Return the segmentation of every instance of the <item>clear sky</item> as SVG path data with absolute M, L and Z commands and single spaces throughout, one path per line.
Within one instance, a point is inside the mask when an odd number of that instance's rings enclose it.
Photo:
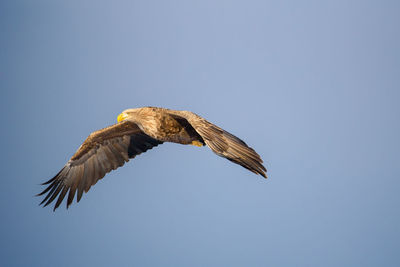
M 400 5 L 398 1 L 55 1 L 0 1 L 0 94 L 1 123 L 0 266 L 400 266 L 400 140 Z M 115 123 L 121 110 L 149 105 L 194 111 L 244 140 L 261 155 L 268 170 L 268 181 L 214 154 L 209 149 L 173 144 L 164 144 L 136 158 L 123 167 L 109 174 L 66 211 L 64 202 L 57 212 L 37 206 L 41 199 L 33 196 L 43 189 L 40 185 L 60 170 L 90 132 Z

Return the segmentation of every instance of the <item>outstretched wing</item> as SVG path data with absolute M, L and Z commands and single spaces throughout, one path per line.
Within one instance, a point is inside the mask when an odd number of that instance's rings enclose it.
M 58 196 L 54 209 L 58 208 L 64 198 L 69 191 L 67 202 L 67 209 L 72 202 L 77 190 L 77 203 L 82 198 L 83 191 L 88 192 L 91 186 L 95 184 L 98 180 L 102 178 L 109 172 L 117 168 L 122 166 L 132 158 L 164 142 L 155 139 L 143 133 L 135 123 L 128 121 L 125 121 L 92 133 L 84 142 L 56 176 L 42 185 L 50 184 L 38 196 L 48 193 L 40 204 L 48 205 Z
M 173 115 L 185 118 L 211 149 L 214 152 L 218 155 L 226 158 L 231 161 L 240 165 L 249 170 L 266 178 L 266 169 L 262 164 L 263 162 L 260 156 L 250 147 L 243 141 L 237 137 L 215 125 L 194 113 L 187 111 L 170 111 Z

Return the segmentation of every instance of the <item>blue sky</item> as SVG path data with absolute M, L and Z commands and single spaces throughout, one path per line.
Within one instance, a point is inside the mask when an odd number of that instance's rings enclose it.
M 6 266 L 355 266 L 399 266 L 400 228 L 399 92 L 400 84 L 400 7 L 397 1 L 1 1 L 0 6 L 0 91 L 2 166 L 0 203 L 1 215 L 0 264 Z M 134 159 L 96 184 L 83 199 L 66 210 L 65 202 L 57 212 L 37 206 L 41 199 L 32 197 L 43 189 L 39 184 L 58 172 L 90 132 L 115 123 L 118 114 L 124 109 L 150 105 L 193 111 L 243 139 L 261 155 L 268 170 L 269 179 L 265 180 L 203 148 L 173 144 L 164 144 Z

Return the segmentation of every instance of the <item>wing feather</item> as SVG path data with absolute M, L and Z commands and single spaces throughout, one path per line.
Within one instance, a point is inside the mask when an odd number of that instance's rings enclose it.
M 111 159 L 108 158 L 106 154 L 104 146 L 101 146 L 98 151 L 97 156 L 98 159 L 100 164 L 102 164 L 104 173 L 107 173 L 112 170 L 112 165 L 110 161 Z
M 53 209 L 54 210 L 58 208 L 64 198 L 66 194 L 69 189 L 70 188 L 65 185 L 63 185 L 63 188 L 61 192 Z
M 111 143 L 108 147 L 112 153 L 115 157 L 116 158 L 117 166 L 118 167 L 122 166 L 125 162 L 124 158 L 121 152 L 116 149 L 113 143 Z
M 266 178 L 266 168 L 263 166 L 261 157 L 250 147 L 242 140 L 230 133 L 211 123 L 194 113 L 187 111 L 170 111 L 173 115 L 181 117 L 187 120 L 213 152 L 220 156 L 224 157 L 231 161 L 240 165 L 249 170 Z
M 84 184 L 86 178 L 88 167 L 86 163 L 82 165 L 83 171 L 83 173 L 78 183 L 77 190 L 77 202 L 79 202 L 83 194 Z
M 96 182 L 96 177 L 102 177 L 101 173 L 100 166 L 96 157 L 92 157 L 93 161 L 93 165 L 94 171 L 93 178 L 91 182 L 92 187 Z
M 63 181 L 58 181 L 57 186 L 53 188 L 55 189 L 55 190 L 51 192 L 51 197 L 49 198 L 44 206 L 46 206 L 50 204 L 56 197 L 59 193 L 62 187 L 64 186 Z M 49 194 L 50 196 L 50 193 Z
M 94 157 L 90 157 L 87 162 L 88 170 L 87 177 L 86 175 L 84 189 L 85 193 L 87 193 L 92 185 L 93 181 L 95 178 L 94 165 L 93 161 Z
M 108 162 L 110 163 L 111 170 L 115 170 L 118 166 L 117 160 L 115 156 L 111 151 L 108 145 L 110 144 L 108 142 L 107 146 L 105 146 L 104 145 L 103 150 L 106 156 L 109 160 Z
M 41 201 L 40 205 L 48 206 L 58 195 L 58 198 L 53 209 L 56 210 L 62 202 L 68 192 L 67 205 L 67 209 L 73 201 L 74 197 L 77 191 L 77 203 L 82 198 L 83 192 L 88 192 L 93 185 L 107 173 L 121 166 L 130 159 L 164 142 L 155 139 L 143 133 L 135 123 L 128 121 L 124 121 L 114 125 L 92 133 L 84 142 L 78 150 L 58 173 L 53 178 L 42 184 L 47 186 L 42 192 L 38 194 L 40 196 L 46 194 L 45 198 Z
M 75 195 L 77 187 L 83 173 L 83 165 L 79 165 L 71 168 L 71 177 L 75 177 L 74 181 L 72 181 L 69 192 L 67 202 L 67 207 L 71 204 Z

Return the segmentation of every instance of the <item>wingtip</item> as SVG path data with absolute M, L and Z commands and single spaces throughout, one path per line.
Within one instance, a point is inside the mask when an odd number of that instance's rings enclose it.
M 260 172 L 259 174 L 265 178 L 266 179 L 268 179 L 268 177 L 266 173 L 267 172 Z

